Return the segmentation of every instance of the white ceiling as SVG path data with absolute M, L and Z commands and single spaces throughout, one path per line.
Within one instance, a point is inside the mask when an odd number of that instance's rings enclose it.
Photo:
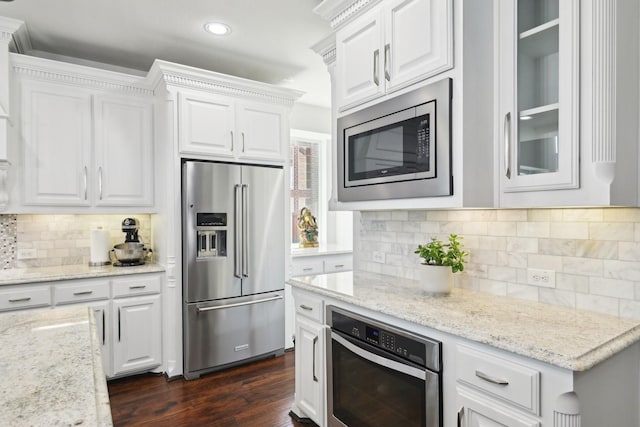
M 330 33 L 330 25 L 312 11 L 321 0 L 15 0 L 0 2 L 0 15 L 25 21 L 33 50 L 147 71 L 156 58 L 296 89 L 306 92 L 299 102 L 326 107 L 330 105 L 330 87 L 329 76 L 320 56 L 309 48 Z M 203 25 L 210 20 L 221 20 L 232 27 L 232 35 L 224 37 L 214 36 L 204 32 Z

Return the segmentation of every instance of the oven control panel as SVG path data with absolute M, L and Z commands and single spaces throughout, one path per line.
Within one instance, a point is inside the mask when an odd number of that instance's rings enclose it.
M 398 330 L 389 325 L 382 324 L 358 315 L 346 315 L 334 309 L 331 313 L 330 325 L 333 330 L 338 331 L 360 341 L 365 342 L 375 347 L 386 351 L 424 367 L 439 371 L 440 361 L 440 342 L 414 335 L 406 331 Z

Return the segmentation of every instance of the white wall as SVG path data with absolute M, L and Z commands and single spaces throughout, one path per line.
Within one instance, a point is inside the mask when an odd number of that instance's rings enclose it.
M 328 107 L 326 108 L 307 104 L 295 103 L 290 116 L 290 125 L 292 129 L 297 129 L 307 131 L 322 133 L 331 134 L 331 111 Z

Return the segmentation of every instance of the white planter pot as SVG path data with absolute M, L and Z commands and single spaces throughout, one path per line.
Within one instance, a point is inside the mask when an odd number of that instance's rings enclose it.
M 453 286 L 453 274 L 450 266 L 423 265 L 420 267 L 419 280 L 424 291 L 434 294 L 449 294 Z

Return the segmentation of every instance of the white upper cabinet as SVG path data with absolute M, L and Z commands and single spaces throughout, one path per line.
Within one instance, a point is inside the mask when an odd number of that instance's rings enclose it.
M 499 154 L 499 207 L 525 207 L 638 205 L 638 143 L 639 37 L 637 23 L 640 5 L 636 0 L 605 1 L 553 0 L 499 0 L 497 6 L 495 36 L 497 49 L 495 65 L 496 116 L 493 127 Z
M 344 26 L 336 34 L 337 93 L 335 98 L 340 112 L 388 93 L 405 87 L 451 68 L 453 64 L 453 17 L 451 0 L 394 0 L 380 4 Z
M 186 154 L 207 155 L 224 159 L 252 160 L 284 162 L 288 132 L 285 108 L 277 105 L 242 100 L 215 94 L 206 93 L 181 92 L 178 94 L 180 130 L 179 140 L 180 152 Z
M 500 1 L 500 86 L 500 118 L 503 122 L 502 180 L 504 192 L 574 188 L 578 187 L 578 168 L 579 146 L 578 136 L 579 88 L 579 64 L 578 1 L 536 0 L 532 1 Z
M 91 100 L 89 91 L 68 86 L 39 82 L 24 82 L 22 86 L 22 121 L 21 125 L 24 144 L 24 203 L 32 205 L 50 205 L 89 206 L 91 202 L 89 198 L 91 150 Z
M 95 204 L 99 206 L 148 206 L 153 204 L 153 133 L 152 124 L 153 110 L 150 102 L 131 98 L 94 95 L 95 170 L 97 180 L 94 184 Z
M 20 212 L 65 211 L 82 207 L 91 212 L 111 212 L 118 209 L 134 207 L 146 210 L 153 207 L 154 200 L 153 155 L 153 100 L 149 91 L 130 85 L 138 77 L 110 73 L 100 70 L 36 58 L 13 55 L 12 60 L 15 72 L 15 102 L 21 105 L 19 125 L 15 127 L 16 137 L 13 147 L 15 158 L 20 158 L 24 167 L 19 169 L 22 195 L 22 204 L 15 209 Z

